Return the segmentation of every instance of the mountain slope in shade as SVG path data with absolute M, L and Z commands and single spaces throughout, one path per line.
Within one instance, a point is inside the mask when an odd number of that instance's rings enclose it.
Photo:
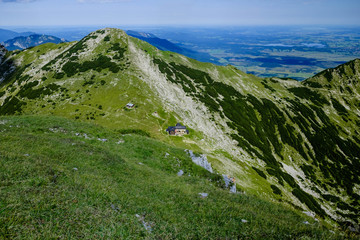
M 139 129 L 149 132 L 151 136 L 167 143 L 206 154 L 214 169 L 236 178 L 239 191 L 244 191 L 308 211 L 316 218 L 345 225 L 355 226 L 359 223 L 360 173 L 360 123 L 359 70 L 360 60 L 356 60 L 319 74 L 303 82 L 273 78 L 265 79 L 246 74 L 231 66 L 218 66 L 197 61 L 175 53 L 162 51 L 141 40 L 129 36 L 119 29 L 103 29 L 92 33 L 78 42 L 56 44 L 46 44 L 20 52 L 8 53 L 1 66 L 2 82 L 0 89 L 0 114 L 7 115 L 17 114 L 58 115 L 81 121 L 88 121 L 115 129 Z M 170 137 L 165 131 L 168 126 L 173 126 L 178 122 L 187 126 L 191 133 L 183 137 Z M 135 108 L 129 110 L 125 107 L 128 102 L 135 103 Z M 11 66 L 17 66 L 10 75 Z
M 157 37 L 153 34 L 129 30 L 125 32 L 130 36 L 134 37 L 147 42 L 161 50 L 175 52 L 197 60 L 207 62 L 218 63 L 218 60 L 212 56 L 206 53 L 197 52 L 183 47 L 181 47 L 171 42 L 166 39 L 162 39 Z
M 4 42 L 4 46 L 10 51 L 15 50 L 22 50 L 31 47 L 37 46 L 46 43 L 58 43 L 65 42 L 65 40 L 52 36 L 48 35 L 44 35 L 35 34 L 28 36 L 22 36 L 11 39 Z

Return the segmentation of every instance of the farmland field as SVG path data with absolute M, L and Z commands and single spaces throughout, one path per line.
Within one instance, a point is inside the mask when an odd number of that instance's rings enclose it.
M 331 68 L 348 61 L 360 57 L 360 27 L 331 27 L 279 26 L 247 27 L 213 27 L 209 28 L 201 27 L 179 27 L 139 28 L 139 30 L 150 32 L 161 38 L 165 38 L 183 47 L 193 50 L 210 54 L 213 59 L 208 60 L 222 65 L 231 64 L 248 73 L 263 77 L 267 77 L 274 76 L 302 80 L 311 76 L 326 68 Z

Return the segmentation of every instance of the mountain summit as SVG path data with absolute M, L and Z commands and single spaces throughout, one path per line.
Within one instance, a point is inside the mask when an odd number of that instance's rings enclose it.
M 303 82 L 274 78 L 264 79 L 246 74 L 231 66 L 218 66 L 208 63 L 203 63 L 172 52 L 164 52 L 145 42 L 129 36 L 121 30 L 107 28 L 93 32 L 78 42 L 54 44 L 49 43 L 19 52 L 7 53 L 5 61 L 1 64 L 0 111 L 2 115 L 22 114 L 63 116 L 72 119 L 91 122 L 114 129 L 139 129 L 164 142 L 206 154 L 214 169 L 235 178 L 239 189 L 268 199 L 277 200 L 310 212 L 320 218 L 343 224 L 359 224 L 360 172 L 360 130 L 359 59 L 321 73 Z M 182 137 L 169 136 L 165 130 L 179 122 L 187 126 L 190 134 Z M 128 103 L 134 104 L 135 108 L 125 108 Z

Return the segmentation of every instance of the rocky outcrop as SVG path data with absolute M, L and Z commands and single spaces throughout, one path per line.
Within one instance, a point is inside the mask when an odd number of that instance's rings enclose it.
M 5 55 L 7 51 L 7 49 L 5 48 L 6 47 L 0 44 L 0 64 L 1 64 Z
M 0 85 L 2 81 L 3 82 L 6 77 L 7 76 L 12 72 L 15 70 L 15 65 L 13 61 L 9 59 L 6 59 L 6 55 L 8 52 L 8 50 L 4 46 L 0 44 Z

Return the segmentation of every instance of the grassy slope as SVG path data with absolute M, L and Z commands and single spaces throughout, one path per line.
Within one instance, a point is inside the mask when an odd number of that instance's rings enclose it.
M 0 180 L 0 238 L 22 239 L 75 238 L 91 239 L 98 238 L 163 238 L 215 238 L 280 239 L 340 239 L 344 236 L 331 233 L 315 222 L 277 204 L 270 203 L 245 194 L 231 194 L 208 180 L 209 175 L 201 169 L 193 165 L 184 151 L 149 138 L 135 135 L 120 135 L 108 129 L 93 125 L 80 123 L 53 117 L 0 117 Z M 146 231 L 142 223 L 142 219 L 151 226 L 152 232 Z M 200 192 L 210 193 L 204 200 L 198 196 Z M 185 170 L 184 176 L 180 177 L 176 174 L 179 169 Z M 83 137 L 84 132 L 94 139 L 87 139 Z M 98 138 L 107 138 L 106 142 L 99 141 Z M 305 225 L 303 221 L 309 221 L 311 225 Z M 243 223 L 242 218 L 249 222 Z

